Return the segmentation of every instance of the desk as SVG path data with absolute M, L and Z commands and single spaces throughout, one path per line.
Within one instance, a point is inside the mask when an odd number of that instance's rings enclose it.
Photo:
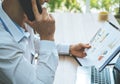
M 70 44 L 77 43 L 79 42 L 88 43 L 90 39 L 101 26 L 101 24 L 102 24 L 104 23 L 98 22 L 97 14 L 85 14 L 75 13 L 77 14 L 71 13 L 56 13 L 54 14 L 53 14 L 55 18 L 56 22 L 56 29 L 55 38 L 57 43 L 61 43 Z M 58 67 L 56 72 L 54 84 L 75 84 L 76 76 L 77 66 L 79 66 L 73 57 L 64 56 L 60 56 L 60 59 Z M 109 15 L 109 21 L 110 21 L 119 27 L 119 25 L 116 20 L 112 15 Z
M 54 84 L 75 84 L 76 76 L 77 66 L 79 66 L 77 62 L 76 62 L 74 58 L 73 60 L 73 57 L 64 56 L 60 56 L 60 59 L 58 67 L 56 72 Z

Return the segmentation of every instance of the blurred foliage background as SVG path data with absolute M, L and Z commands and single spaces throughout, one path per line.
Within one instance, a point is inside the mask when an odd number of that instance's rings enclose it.
M 81 11 L 80 2 L 79 4 L 77 0 L 50 0 L 49 5 L 50 10 L 51 12 L 55 12 L 56 10 L 59 11 L 59 10 L 71 12 L 83 12 Z
M 70 12 L 79 12 L 83 13 L 85 10 L 86 4 L 86 0 L 50 0 L 49 4 L 48 5 L 49 11 L 53 12 L 57 11 Z M 118 11 L 119 2 L 120 0 L 90 0 L 90 9 L 91 13 L 94 9 L 94 11 L 101 11 L 99 10 L 105 11 L 117 13 Z

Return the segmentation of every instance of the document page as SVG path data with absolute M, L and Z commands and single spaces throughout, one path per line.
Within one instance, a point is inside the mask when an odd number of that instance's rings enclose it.
M 86 49 L 87 55 L 85 58 L 77 58 L 80 63 L 84 66 L 90 66 L 94 65 L 98 67 L 102 65 L 109 57 L 117 48 L 118 47 L 120 46 L 120 31 L 119 31 L 109 24 L 110 23 L 105 22 L 97 32 L 91 40 L 90 42 L 91 48 L 87 50 Z

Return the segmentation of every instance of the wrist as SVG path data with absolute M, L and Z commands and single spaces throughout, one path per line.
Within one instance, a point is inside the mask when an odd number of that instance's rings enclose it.
M 49 37 L 45 36 L 40 36 L 41 40 L 45 40 L 54 41 L 54 37 L 52 36 L 47 36 Z
M 71 53 L 72 49 L 72 45 L 70 45 L 69 52 L 69 56 L 72 56 L 72 51 Z

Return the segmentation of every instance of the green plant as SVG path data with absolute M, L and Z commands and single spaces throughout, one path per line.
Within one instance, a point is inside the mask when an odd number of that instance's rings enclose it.
M 79 2 L 78 4 L 77 0 L 52 0 L 49 2 L 49 6 L 47 7 L 49 7 L 51 12 L 53 12 L 57 10 L 60 10 L 72 12 L 81 12 L 81 8 Z
M 72 12 L 82 12 L 82 8 L 80 2 L 81 4 L 81 1 L 85 3 L 86 3 L 86 0 L 79 0 L 80 3 L 78 3 L 78 0 L 50 0 L 49 5 L 48 4 L 49 9 L 51 12 L 55 12 L 57 10 L 65 11 L 69 12 L 67 11 Z M 107 11 L 110 12 L 108 11 L 116 12 L 115 8 L 116 9 L 117 9 L 119 1 L 120 0 L 90 0 L 90 7 L 91 9 L 102 10 Z
M 101 9 L 102 10 L 110 12 L 109 11 L 113 11 L 115 9 L 114 7 L 118 5 L 119 2 L 119 0 L 90 0 L 91 3 L 90 2 L 91 10 L 92 8 L 95 8 L 99 10 Z M 113 8 L 114 8 L 114 9 Z

